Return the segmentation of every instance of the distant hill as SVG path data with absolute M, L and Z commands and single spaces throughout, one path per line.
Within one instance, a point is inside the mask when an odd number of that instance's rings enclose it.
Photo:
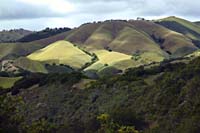
M 25 36 L 26 36 L 32 33 L 32 31 L 21 29 L 15 29 L 11 30 L 6 30 L 0 31 L 0 43 L 5 42 L 3 43 L 8 42 L 14 42 L 24 37 Z
M 196 22 L 194 23 L 200 25 L 200 21 Z
M 29 42 L 42 39 L 50 37 L 64 32 L 71 30 L 70 28 L 57 28 L 53 29 L 47 28 L 41 31 L 35 32 L 34 32 L 17 40 L 19 42 Z
M 160 24 L 165 27 L 180 33 L 183 34 L 191 39 L 196 46 L 200 47 L 200 27 L 199 25 L 189 21 L 176 17 L 166 17 L 168 18 L 161 19 L 156 22 L 159 24 Z
M 155 52 L 163 56 L 168 57 L 169 55 L 175 57 L 179 57 L 190 53 L 198 49 L 186 36 L 177 32 L 168 29 L 164 27 L 149 21 L 143 21 L 145 20 L 137 21 L 128 21 L 113 20 L 109 21 L 95 23 L 90 23 L 83 25 L 78 28 L 73 30 L 67 35 L 66 40 L 67 40 L 73 43 L 81 46 L 90 51 L 97 50 L 111 50 L 122 53 L 131 55 L 137 52 L 141 53 L 146 52 Z
M 19 57 L 20 56 L 28 56 L 26 55 L 30 54 L 35 51 L 45 47 L 46 46 L 52 43 L 60 40 L 64 40 L 68 33 L 69 32 L 64 32 L 59 34 L 58 34 L 47 38 L 30 42 L 24 42 L 8 43 L 0 43 L 0 60 L 5 59 L 15 59 Z
M 194 40 L 185 32 L 173 30 L 160 23 L 171 19 L 185 25 L 188 31 L 197 32 L 199 26 L 188 21 L 172 17 L 156 21 L 142 20 L 109 20 L 102 22 L 86 23 L 77 28 L 71 29 L 47 29 L 43 31 L 30 34 L 31 35 L 26 36 L 28 42 L 6 43 L 0 43 L 0 60 L 11 59 L 16 59 L 22 56 L 26 56 L 31 57 L 32 60 L 41 61 L 51 64 L 53 63 L 58 64 L 64 64 L 69 66 L 87 71 L 105 71 L 105 69 L 116 69 L 125 70 L 128 68 L 162 61 L 166 59 L 181 57 L 188 55 L 199 49 L 197 44 L 198 38 Z M 58 41 L 70 44 L 70 48 L 62 44 L 57 45 Z M 80 51 L 90 57 L 85 60 L 85 56 L 80 56 Z M 31 60 L 26 60 L 27 64 L 32 65 Z M 71 51 L 68 50 L 76 51 L 73 56 L 70 55 Z M 26 67 L 33 67 L 31 66 L 27 66 L 22 63 Z M 195 34 L 190 34 L 194 37 L 195 37 Z

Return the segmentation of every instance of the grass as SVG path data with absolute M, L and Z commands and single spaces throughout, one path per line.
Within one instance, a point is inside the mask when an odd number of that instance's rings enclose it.
M 31 72 L 37 72 L 46 73 L 48 72 L 45 67 L 44 63 L 37 61 L 31 60 L 25 57 L 21 57 L 19 58 L 14 61 L 14 65 L 21 68 L 25 70 L 27 70 Z
M 127 55 L 122 53 L 111 51 L 113 52 L 111 52 L 104 50 L 98 50 L 93 52 L 98 56 L 99 60 L 84 70 L 95 70 L 100 71 L 109 66 L 113 67 L 117 69 L 124 70 L 128 68 L 135 67 L 142 65 L 147 64 L 154 62 L 160 62 L 164 60 L 165 58 L 164 56 L 158 53 L 154 52 L 145 52 L 140 54 L 140 59 L 136 60 L 131 59 L 132 57 L 131 55 Z
M 183 47 L 189 47 L 194 49 L 198 49 L 191 41 L 188 37 L 184 36 L 184 35 L 177 32 L 176 32 L 164 27 L 164 26 L 157 24 L 153 22 L 145 21 L 132 21 L 134 22 L 129 22 L 133 25 L 138 29 L 143 30 L 144 32 L 149 34 L 149 36 L 155 35 L 154 36 L 158 39 L 163 39 L 164 42 L 160 44 L 162 47 L 163 51 L 168 51 L 173 54 L 179 49 Z M 182 55 L 189 54 L 183 52 Z M 154 40 L 153 37 L 152 39 Z M 174 56 L 176 56 L 175 54 Z
M 87 40 L 85 43 L 85 45 L 89 50 L 93 49 L 91 50 L 96 49 L 104 49 L 104 47 L 106 47 L 113 39 L 113 37 L 112 32 L 114 32 L 107 27 L 111 26 L 107 24 L 104 24 L 102 25 L 97 29 L 96 30 Z
M 151 40 L 149 36 L 145 34 L 144 33 L 129 27 L 124 27 L 123 30 L 121 30 L 115 39 L 109 46 L 112 50 L 128 54 L 132 55 L 134 52 L 139 51 L 141 52 L 148 51 L 156 52 L 161 54 L 163 53 L 159 46 L 155 42 Z
M 90 56 L 78 48 L 73 45 L 72 43 L 65 41 L 60 41 L 53 43 L 48 46 L 33 53 L 28 56 L 27 57 L 32 60 L 40 61 L 50 63 L 63 64 L 68 65 L 75 68 L 80 68 L 85 64 L 89 62 L 91 62 L 91 56 Z
M 162 26 L 166 26 L 165 27 L 178 32 L 185 35 L 186 36 L 193 40 L 200 40 L 200 26 L 197 24 L 183 19 L 175 17 L 169 17 L 162 19 L 158 20 L 159 24 L 164 25 Z
M 22 77 L 0 77 L 0 87 L 4 88 L 2 89 L 7 89 L 12 87 L 16 81 L 20 80 Z
M 98 56 L 99 60 L 100 61 L 98 61 L 87 68 L 85 69 L 88 70 L 99 70 L 104 68 L 105 66 L 105 64 L 110 65 L 111 65 L 115 62 L 118 62 L 124 60 L 131 59 L 131 57 L 132 56 L 121 53 L 112 51 L 114 52 L 110 52 L 106 50 L 98 50 L 93 52 Z

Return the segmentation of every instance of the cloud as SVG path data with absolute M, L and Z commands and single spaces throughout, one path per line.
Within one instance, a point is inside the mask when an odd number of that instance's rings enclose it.
M 89 21 L 94 21 L 110 19 L 133 19 L 139 16 L 149 18 L 156 18 L 166 16 L 172 16 L 170 15 L 176 16 L 183 17 L 187 19 L 196 20 L 200 17 L 200 12 L 199 7 L 200 3 L 199 1 L 177 0 L 1 0 L 0 9 L 0 23 L 7 23 L 9 28 L 10 23 L 8 23 L 8 19 L 9 20 L 16 24 L 16 29 L 18 25 L 19 27 L 19 22 L 32 28 L 39 29 L 44 25 L 49 25 L 54 27 L 66 24 L 66 26 L 71 26 L 73 27 Z M 34 21 L 36 26 L 30 26 Z M 0 25 L 1 30 L 4 27 Z

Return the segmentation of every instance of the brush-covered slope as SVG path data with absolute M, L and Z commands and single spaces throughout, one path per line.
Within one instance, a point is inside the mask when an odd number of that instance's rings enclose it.
M 1 129 L 5 132 L 19 131 L 30 132 L 58 132 L 81 133 L 89 133 L 104 132 L 108 131 L 116 133 L 121 129 L 135 129 L 139 131 L 131 132 L 156 133 L 198 133 L 200 129 L 199 122 L 200 98 L 200 80 L 199 73 L 200 59 L 196 59 L 187 64 L 183 63 L 173 64 L 169 63 L 147 69 L 142 67 L 128 70 L 126 73 L 108 78 L 100 79 L 79 89 L 77 85 L 82 82 L 81 79 L 86 78 L 77 73 L 69 74 L 65 74 L 43 75 L 33 74 L 18 82 L 11 91 L 14 92 L 18 91 L 18 95 L 14 96 L 6 95 L 1 96 L 2 102 L 0 103 L 1 107 L 0 117 L 4 120 L 1 124 Z M 30 81 L 33 84 L 27 85 Z M 25 124 L 27 128 L 23 128 Z M 19 100 L 14 100 L 19 97 Z M 19 106 L 19 109 L 14 107 Z M 16 119 L 10 119 L 14 117 Z
M 17 41 L 17 40 L 22 38 L 27 35 L 31 34 L 32 32 L 27 30 L 21 29 L 16 29 L 14 30 L 8 30 L 10 31 L 3 30 L 5 31 L 0 31 L 0 43 L 5 42 L 3 43 L 8 42 L 13 42 Z
M 166 28 L 153 22 L 147 21 L 130 21 L 129 23 L 133 24 L 136 28 L 142 30 L 146 33 L 149 34 L 156 43 L 159 44 L 162 49 L 170 54 L 174 57 L 178 57 L 189 54 L 198 49 L 192 42 L 192 41 L 182 34 L 179 33 Z
M 75 46 L 71 43 L 66 41 L 60 41 L 53 43 L 48 46 L 33 53 L 28 56 L 29 59 L 34 60 L 41 61 L 49 63 L 64 64 L 68 65 L 75 68 L 80 68 L 87 63 L 91 62 L 91 56 L 90 56 Z
M 169 17 L 162 19 L 158 20 L 158 23 L 172 30 L 176 31 L 185 35 L 191 39 L 196 43 L 200 46 L 200 26 L 192 22 L 176 17 Z M 195 41 L 199 41 L 197 42 L 195 42 Z

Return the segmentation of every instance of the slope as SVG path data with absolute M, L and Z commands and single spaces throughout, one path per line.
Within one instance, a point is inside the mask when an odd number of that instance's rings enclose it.
M 26 70 L 32 72 L 36 72 L 47 73 L 48 71 L 46 69 L 44 64 L 40 62 L 28 59 L 29 58 L 23 57 L 19 57 L 21 58 L 18 58 L 15 60 L 13 65 L 24 70 Z
M 177 32 L 181 33 L 185 35 L 194 41 L 194 42 L 194 43 L 195 43 L 200 46 L 200 26 L 192 22 L 176 17 L 166 17 L 168 18 L 161 19 L 157 21 L 157 23 L 166 27 Z M 195 42 L 195 41 L 197 41 L 199 42 Z
M 200 25 L 200 21 L 196 21 L 198 22 L 195 22 L 195 24 Z
M 52 43 L 60 40 L 64 40 L 65 38 L 69 33 L 68 32 L 64 32 L 59 34 L 58 34 L 47 38 L 30 42 L 24 42 L 8 43 L 0 43 L 0 60 L 3 59 L 7 59 L 14 58 L 14 59 L 20 56 L 25 56 L 35 51 L 45 47 L 50 44 Z
M 19 39 L 23 38 L 23 37 L 32 33 L 32 31 L 30 31 L 22 29 L 14 29 L 16 30 L 11 30 L 7 31 L 7 30 L 0 31 L 0 43 L 10 42 L 14 42 L 18 40 Z
M 36 40 L 40 40 L 46 38 L 51 37 L 58 34 L 72 30 L 69 28 L 55 28 L 53 29 L 47 28 L 41 31 L 35 32 L 34 32 L 23 37 L 16 41 L 21 42 L 31 42 Z
M 7 89 L 13 87 L 14 83 L 21 79 L 23 77 L 0 77 L 0 88 Z
M 133 24 L 136 28 L 142 30 L 146 33 L 149 34 L 156 43 L 159 44 L 162 49 L 172 55 L 172 57 L 181 57 L 181 56 L 189 54 L 198 49 L 192 42 L 192 41 L 182 34 L 176 32 L 168 29 L 162 26 L 150 21 L 129 21 L 129 23 Z
M 84 65 L 89 62 L 91 62 L 91 56 L 90 56 L 82 51 L 78 48 L 73 45 L 72 43 L 65 41 L 59 41 L 52 44 L 29 55 L 28 56 L 29 59 L 34 60 L 41 61 L 49 63 L 64 64 L 68 65 L 75 68 L 80 68 Z

